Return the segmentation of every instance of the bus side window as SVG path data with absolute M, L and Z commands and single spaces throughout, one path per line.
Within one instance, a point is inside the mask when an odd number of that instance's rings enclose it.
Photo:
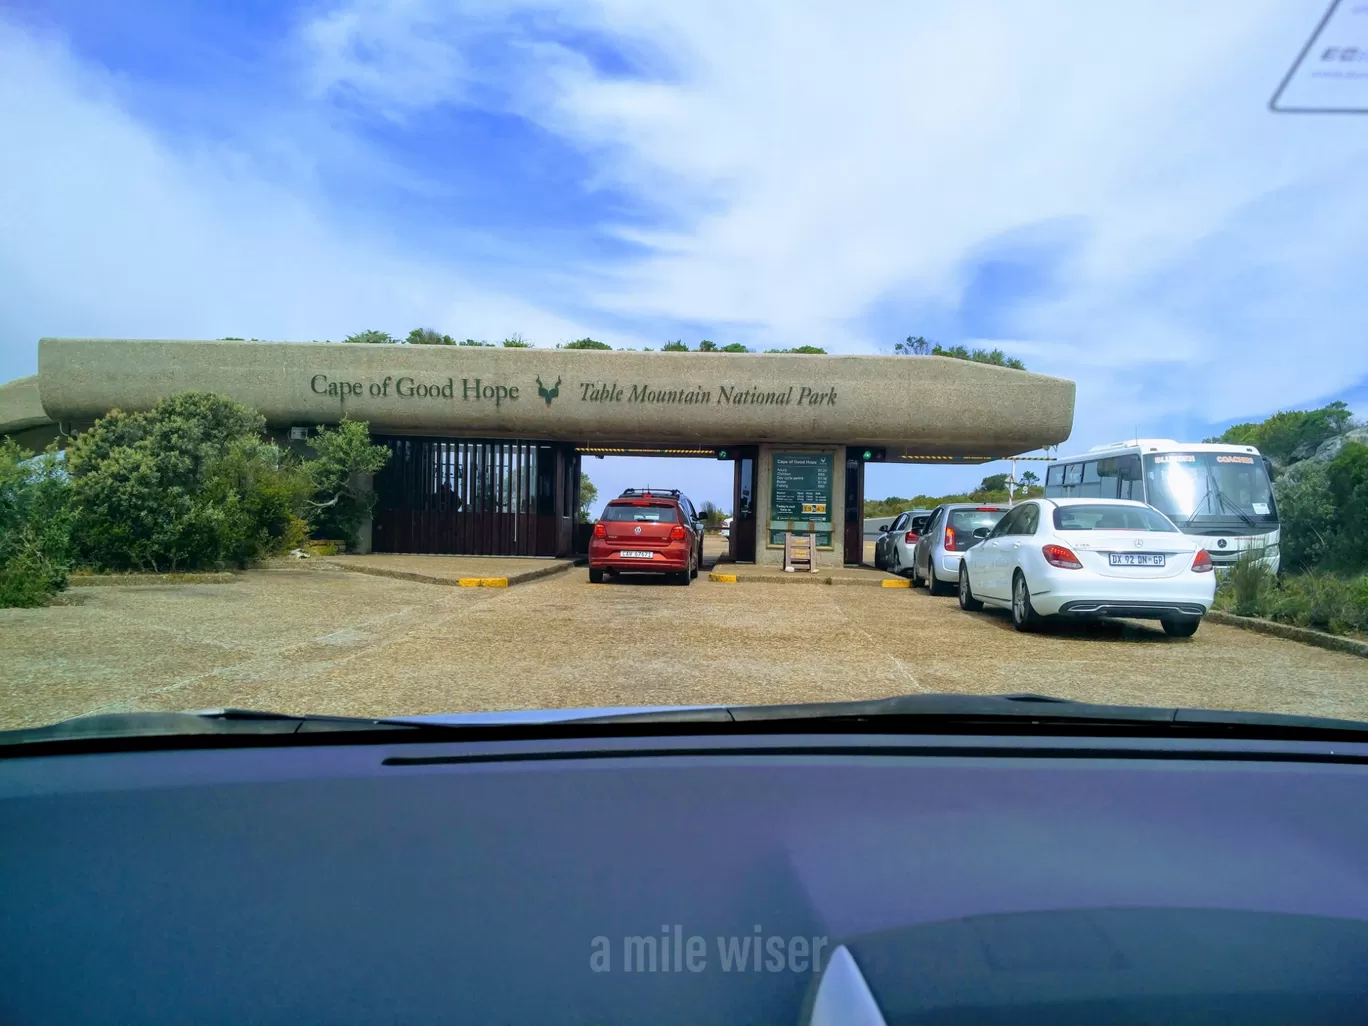
M 1129 454 L 1117 458 L 1118 468 L 1119 498 L 1145 502 L 1140 457 L 1135 454 Z
M 1099 474 L 1099 461 L 1093 460 L 1082 464 L 1082 476 L 1080 485 L 1072 494 L 1082 497 L 1102 497 L 1103 482 Z
M 1063 489 L 1064 467 L 1057 464 L 1047 468 L 1045 491 L 1045 497 L 1061 497 L 1064 493 Z
M 1101 490 L 1096 498 L 1105 499 L 1130 499 L 1130 481 L 1125 474 L 1130 465 L 1130 461 L 1139 457 L 1129 456 L 1111 456 L 1097 462 L 1097 476 L 1101 477 Z
M 1064 483 L 1063 494 L 1067 497 L 1077 496 L 1082 477 L 1083 465 L 1078 462 L 1064 466 Z

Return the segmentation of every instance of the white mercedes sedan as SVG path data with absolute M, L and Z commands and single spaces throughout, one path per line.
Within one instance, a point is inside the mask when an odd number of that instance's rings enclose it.
M 1214 600 L 1215 584 L 1212 561 L 1195 537 L 1182 534 L 1163 514 L 1138 500 L 1078 499 L 1034 499 L 1016 506 L 993 527 L 974 531 L 983 540 L 964 554 L 957 580 L 960 608 L 976 612 L 985 604 L 1010 609 L 1016 630 L 1029 631 L 1045 616 L 1159 619 L 1166 633 L 1175 637 L 1191 637 Z

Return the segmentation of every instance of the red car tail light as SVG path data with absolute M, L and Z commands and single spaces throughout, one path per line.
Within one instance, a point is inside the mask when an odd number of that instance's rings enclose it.
M 1064 546 L 1052 544 L 1043 545 L 1042 551 L 1047 563 L 1058 568 L 1073 569 L 1080 569 L 1083 565 L 1074 552 L 1070 549 Z
M 606 537 L 606 528 L 603 522 L 599 522 L 594 525 L 593 533 L 594 537 L 602 538 Z
M 1199 573 L 1214 571 L 1214 564 L 1206 550 L 1199 548 L 1194 557 L 1191 570 Z
M 916 543 L 919 537 L 918 533 L 914 531 L 907 531 L 904 537 L 905 543 L 910 544 Z
M 668 540 L 675 541 L 684 539 L 686 534 L 684 527 L 680 525 L 676 525 L 671 529 Z

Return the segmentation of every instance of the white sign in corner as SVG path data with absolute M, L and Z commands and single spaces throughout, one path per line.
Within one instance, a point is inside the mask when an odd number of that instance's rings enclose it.
M 1316 30 L 1270 102 L 1270 110 L 1283 113 L 1368 113 L 1368 0 L 1333 0 Z

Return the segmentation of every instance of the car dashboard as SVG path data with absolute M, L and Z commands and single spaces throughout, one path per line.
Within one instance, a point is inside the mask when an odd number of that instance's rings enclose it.
M 1199 1022 L 1359 1021 L 1368 991 L 1368 744 L 1072 736 L 675 734 L 434 743 L 350 743 L 102 752 L 0 758 L 0 956 L 9 969 L 0 985 L 0 1022 L 17 1023 L 718 1023 Z

